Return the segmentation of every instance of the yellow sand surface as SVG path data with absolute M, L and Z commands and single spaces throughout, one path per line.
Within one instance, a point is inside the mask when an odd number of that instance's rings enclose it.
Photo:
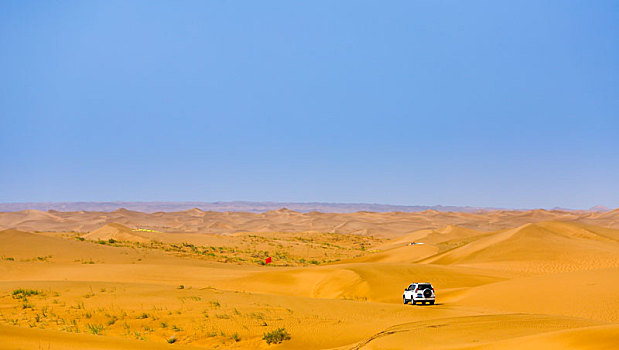
M 110 213 L 26 211 L 0 214 L 0 275 L 0 349 L 271 349 L 602 349 L 613 349 L 619 344 L 619 233 L 616 210 L 604 213 L 549 211 L 504 211 L 469 213 L 382 213 L 322 214 L 280 210 L 260 214 L 203 212 L 197 209 L 185 212 L 148 214 L 123 210 Z M 401 292 L 412 282 L 432 282 L 436 293 L 436 305 L 403 305 Z M 287 336 L 269 345 L 266 334 L 279 331 Z M 265 264 L 265 257 L 272 257 L 272 264 Z

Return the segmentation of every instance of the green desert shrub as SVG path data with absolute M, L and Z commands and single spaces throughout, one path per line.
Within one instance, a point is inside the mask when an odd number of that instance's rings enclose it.
M 100 335 L 104 328 L 102 325 L 87 324 L 87 328 L 90 333 L 96 335 Z
M 285 328 L 279 328 L 275 330 L 272 330 L 274 331 L 264 333 L 263 340 L 264 340 L 268 343 L 266 344 L 278 344 L 285 340 L 287 340 L 291 339 L 290 335 L 286 330 Z
M 12 294 L 13 298 L 19 299 L 32 296 L 33 295 L 39 295 L 40 292 L 38 290 L 26 289 L 18 288 L 20 289 L 17 289 L 13 290 Z

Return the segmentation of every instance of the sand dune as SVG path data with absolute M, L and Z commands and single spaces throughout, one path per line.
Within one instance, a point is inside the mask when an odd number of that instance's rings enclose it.
M 73 349 L 77 350 L 86 348 L 91 349 L 117 349 L 121 350 L 128 349 L 137 349 L 144 346 L 143 342 L 135 339 L 130 339 L 107 337 L 104 338 L 96 335 L 70 333 L 53 331 L 34 328 L 25 328 L 6 326 L 0 325 L 0 349 L 14 350 L 15 349 Z M 169 345 L 164 343 L 158 344 L 148 344 L 148 349 L 170 349 Z M 200 349 L 196 347 L 181 345 L 176 345 L 180 349 Z
M 563 348 L 604 349 L 616 343 L 619 320 L 619 235 L 612 211 L 579 213 L 556 211 L 457 213 L 380 213 L 362 212 L 350 214 L 300 213 L 283 209 L 259 214 L 206 212 L 194 209 L 183 212 L 147 214 L 125 210 L 106 213 L 25 212 L 0 214 L 2 226 L 38 228 L 37 232 L 9 229 L 0 232 L 0 348 L 118 349 L 174 347 L 188 348 L 287 349 L 407 349 L 411 346 L 436 349 Z M 402 291 L 411 281 L 433 283 L 437 296 L 437 305 L 415 306 L 401 304 Z M 292 337 L 278 345 L 267 345 L 263 334 L 283 327 Z M 87 233 L 61 229 L 74 227 L 88 228 Z M 272 257 L 272 264 L 265 265 L 265 257 Z M 408 245 L 414 240 L 424 245 Z
M 392 238 L 424 229 L 438 229 L 451 225 L 483 231 L 492 231 L 511 228 L 534 222 L 547 221 L 575 222 L 619 229 L 619 209 L 607 212 L 585 211 L 536 210 L 526 211 L 507 211 L 503 210 L 472 212 L 439 212 L 434 210 L 408 213 L 401 212 L 383 213 L 366 212 L 346 213 L 300 213 L 286 209 L 257 213 L 235 212 L 206 212 L 196 209 L 178 212 L 165 212 L 145 213 L 123 209 L 119 209 L 112 212 L 66 212 L 54 211 L 44 212 L 33 210 L 0 213 L 0 229 L 18 229 L 28 231 L 64 231 L 91 232 L 106 224 L 117 223 L 133 228 L 145 228 L 165 232 L 207 233 L 254 232 L 281 231 L 290 232 L 314 231 L 361 234 Z
M 108 240 L 112 239 L 118 241 L 145 242 L 149 241 L 150 239 L 139 234 L 139 231 L 134 230 L 127 227 L 123 225 L 115 223 L 111 223 L 105 225 L 102 227 L 82 236 L 83 238 L 91 240 Z
M 619 325 L 605 325 L 601 326 L 586 327 L 561 331 L 552 332 L 539 335 L 534 335 L 505 340 L 500 340 L 493 343 L 476 346 L 464 347 L 464 349 L 545 349 L 553 350 L 564 349 L 614 349 L 619 342 Z
M 469 316 L 408 323 L 390 327 L 372 336 L 356 345 L 351 349 L 382 349 L 401 348 L 403 344 L 414 341 L 416 347 L 439 349 L 465 348 L 469 345 L 497 348 L 495 342 L 507 339 L 519 339 L 527 335 L 554 332 L 565 329 L 586 327 L 596 325 L 596 323 L 576 319 L 532 314 L 501 314 L 495 315 Z M 483 328 L 483 332 L 478 331 Z
M 370 254 L 362 257 L 350 260 L 350 262 L 377 263 L 412 263 L 434 255 L 438 253 L 439 248 L 433 245 L 428 244 L 418 245 L 407 245 L 409 244 L 402 245 L 401 243 L 396 246 L 391 248 L 374 254 Z
M 498 232 L 485 236 L 465 245 L 424 260 L 424 263 L 443 264 L 463 264 L 479 266 L 489 266 L 535 272 L 557 272 L 571 270 L 593 269 L 619 266 L 619 243 L 613 237 L 617 235 L 618 230 L 599 229 L 587 228 L 571 223 L 544 222 L 533 224 L 528 224 L 512 229 Z
M 308 269 L 295 269 L 284 271 L 272 271 L 250 275 L 238 280 L 228 281 L 221 287 L 247 290 L 251 290 L 262 293 L 288 295 L 295 295 L 318 298 L 336 298 L 395 303 L 401 303 L 402 290 L 408 285 L 407 281 L 431 281 L 441 292 L 441 297 L 445 297 L 451 290 L 470 287 L 500 281 L 505 279 L 502 274 L 474 269 L 440 266 L 409 264 L 356 263 L 330 266 Z
M 34 267 L 38 267 L 43 263 L 62 262 L 60 263 L 72 262 L 76 260 L 89 260 L 94 257 L 100 261 L 105 260 L 110 261 L 114 260 L 123 261 L 128 261 L 127 255 L 121 254 L 121 251 L 108 247 L 94 244 L 86 245 L 77 241 L 14 230 L 5 230 L 0 232 L 0 257 L 7 259 L 14 259 L 14 264 L 21 262 L 26 263 L 30 261 L 40 263 Z M 29 264 L 19 264 L 19 266 L 26 266 Z M 130 254 L 126 250 L 124 253 Z
M 619 322 L 619 277 L 619 268 L 590 271 L 580 271 L 548 275 L 518 278 L 473 288 L 457 298 L 458 304 L 505 312 L 542 313 L 556 315 L 562 315 L 604 321 Z

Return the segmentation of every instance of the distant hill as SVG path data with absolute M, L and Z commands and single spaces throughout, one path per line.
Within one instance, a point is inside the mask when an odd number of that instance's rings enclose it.
M 0 212 L 9 212 L 33 209 L 43 211 L 51 210 L 64 211 L 102 211 L 111 212 L 120 208 L 148 213 L 159 212 L 169 212 L 182 211 L 197 208 L 203 211 L 232 211 L 260 213 L 285 208 L 304 213 L 315 211 L 326 213 L 349 213 L 361 211 L 380 212 L 419 212 L 429 210 L 435 210 L 441 212 L 474 212 L 482 210 L 495 210 L 500 208 L 487 208 L 463 206 L 444 206 L 440 205 L 430 206 L 411 206 L 364 203 L 334 203 L 312 202 L 304 203 L 282 202 L 253 202 L 247 201 L 213 202 L 120 202 L 35 202 L 13 203 L 0 203 Z

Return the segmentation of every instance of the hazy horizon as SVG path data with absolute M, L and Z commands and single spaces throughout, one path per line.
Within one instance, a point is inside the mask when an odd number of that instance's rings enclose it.
M 435 210 L 441 212 L 472 212 L 502 210 L 515 211 L 526 211 L 539 209 L 550 210 L 581 211 L 609 211 L 616 209 L 598 205 L 588 208 L 568 208 L 562 207 L 542 208 L 476 207 L 472 206 L 432 205 L 405 205 L 382 203 L 302 202 L 243 201 L 215 201 L 211 202 L 199 201 L 91 201 L 82 202 L 0 202 L 0 212 L 11 212 L 32 209 L 44 211 L 50 210 L 71 212 L 72 211 L 102 211 L 109 212 L 121 209 L 148 213 L 161 212 L 171 212 L 184 211 L 192 209 L 199 209 L 205 211 L 226 211 L 259 213 L 283 209 L 287 209 L 303 213 L 315 211 L 326 213 L 351 213 L 364 211 L 375 212 L 420 212 L 428 210 Z

